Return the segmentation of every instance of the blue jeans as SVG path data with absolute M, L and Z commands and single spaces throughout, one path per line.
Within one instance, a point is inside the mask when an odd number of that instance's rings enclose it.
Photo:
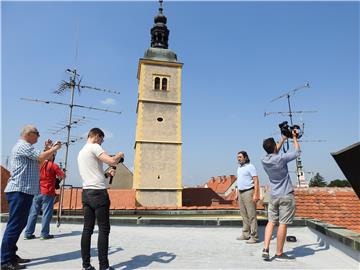
M 25 233 L 25 237 L 29 237 L 34 233 L 37 219 L 41 209 L 42 209 L 43 213 L 42 218 L 42 225 L 41 236 L 47 237 L 49 234 L 50 228 L 50 224 L 52 217 L 53 214 L 54 196 L 53 196 L 41 194 L 34 196 L 34 197 L 28 218 Z
M 19 192 L 11 192 L 5 193 L 9 206 L 9 217 L 5 231 L 3 237 L 1 247 L 1 264 L 7 263 L 15 259 L 17 248 L 16 244 L 18 240 L 21 233 L 25 227 L 32 202 L 34 196 L 25 193 Z

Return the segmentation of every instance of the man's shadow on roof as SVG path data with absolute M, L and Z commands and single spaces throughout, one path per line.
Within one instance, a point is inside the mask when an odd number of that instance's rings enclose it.
M 61 262 L 73 260 L 81 259 L 81 251 L 79 250 L 75 250 L 75 251 L 64 253 L 57 254 L 55 255 L 36 258 L 32 258 L 30 263 L 28 263 L 25 265 L 29 267 L 32 266 L 46 264 L 48 263 Z M 109 255 L 124 250 L 120 247 L 110 247 L 108 253 Z M 97 249 L 98 248 L 92 248 L 91 251 L 91 257 L 96 257 L 98 256 Z
M 61 238 L 71 236 L 77 236 L 82 234 L 82 231 L 74 231 L 70 232 L 66 232 L 66 233 L 59 232 L 55 234 L 54 235 L 55 238 L 58 239 L 56 238 Z
M 152 263 L 154 262 L 163 263 L 168 263 L 175 259 L 176 255 L 172 253 L 164 252 L 157 252 L 150 255 L 141 255 L 133 256 L 131 260 L 114 265 L 112 266 L 115 268 L 119 268 L 122 270 L 130 270 L 148 266 Z M 124 267 L 125 268 L 120 268 L 120 267 Z
M 287 252 L 284 252 L 287 254 L 296 257 L 302 257 L 314 255 L 316 252 L 328 250 L 329 248 L 329 244 L 322 239 L 318 237 L 318 243 L 303 245 L 295 247 L 291 250 Z M 320 243 L 319 241 L 320 239 Z

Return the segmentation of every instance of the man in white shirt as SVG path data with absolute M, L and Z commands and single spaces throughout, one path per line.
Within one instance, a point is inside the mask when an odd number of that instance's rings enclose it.
M 254 165 L 250 163 L 250 160 L 247 153 L 244 151 L 240 151 L 237 156 L 239 164 L 237 171 L 237 184 L 239 193 L 238 194 L 240 208 L 240 212 L 243 220 L 243 231 L 241 236 L 236 239 L 239 240 L 249 240 L 245 243 L 253 244 L 258 242 L 258 230 L 256 212 L 256 204 L 259 199 L 259 182 L 257 173 Z
M 82 265 L 84 270 L 96 270 L 90 263 L 90 255 L 91 239 L 96 219 L 99 228 L 98 245 L 98 254 L 100 270 L 111 270 L 115 268 L 109 266 L 108 256 L 109 238 L 110 229 L 109 212 L 110 202 L 107 190 L 109 185 L 109 181 L 104 173 L 103 167 L 103 163 L 114 166 L 119 163 L 120 159 L 124 157 L 124 153 L 120 152 L 113 156 L 108 155 L 101 146 L 104 140 L 105 133 L 100 128 L 94 128 L 89 131 L 86 145 L 80 150 L 78 157 L 78 163 L 79 171 L 83 181 L 83 187 L 82 198 L 84 218 L 84 225 L 81 240 L 81 245 Z M 111 170 L 107 173 L 114 177 L 115 170 Z

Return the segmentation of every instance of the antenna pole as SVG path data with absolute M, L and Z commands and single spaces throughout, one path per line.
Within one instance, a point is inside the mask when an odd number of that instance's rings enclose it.
M 68 151 L 70 140 L 70 136 L 72 121 L 72 115 L 74 104 L 74 99 L 75 85 L 75 81 L 77 73 L 75 68 L 72 72 L 73 72 L 73 78 L 70 78 L 70 84 L 71 98 L 69 106 L 70 109 L 69 114 L 69 119 L 67 127 L 67 138 L 66 145 L 65 160 L 64 167 L 66 173 L 67 167 Z M 63 182 L 64 184 L 66 183 L 64 182 Z
M 69 114 L 69 121 L 67 127 L 67 137 L 65 154 L 64 169 L 65 175 L 60 191 L 59 205 L 59 209 L 57 215 L 57 227 L 61 226 L 60 225 L 62 211 L 64 188 L 66 178 L 67 168 L 68 154 L 70 141 L 70 137 L 72 120 L 72 115 L 74 104 L 75 81 L 77 75 L 76 70 L 75 68 L 74 70 L 70 71 L 73 73 L 73 77 L 70 77 L 70 84 L 71 98 L 69 106 L 70 109 Z
M 293 125 L 292 115 L 291 104 L 290 100 L 290 96 L 291 95 L 287 94 L 287 98 L 288 102 L 289 113 L 290 121 L 291 125 Z

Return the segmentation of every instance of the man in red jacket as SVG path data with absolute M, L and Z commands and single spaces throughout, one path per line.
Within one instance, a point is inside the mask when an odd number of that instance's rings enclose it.
M 53 212 L 53 208 L 55 196 L 55 189 L 56 179 L 63 179 L 64 173 L 56 163 L 54 163 L 55 158 L 55 154 L 43 163 L 40 168 L 40 194 L 34 197 L 30 212 L 28 219 L 24 237 L 27 240 L 34 239 L 35 237 L 34 233 L 37 219 L 37 217 L 41 209 L 43 213 L 42 218 L 42 228 L 40 238 L 41 240 L 45 240 L 50 239 L 55 237 L 49 233 L 50 229 L 50 223 L 52 218 Z

